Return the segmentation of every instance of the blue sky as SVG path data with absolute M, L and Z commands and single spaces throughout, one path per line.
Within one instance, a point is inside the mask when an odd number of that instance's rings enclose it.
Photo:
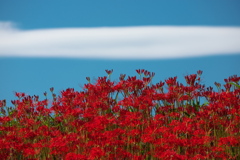
M 54 87 L 57 94 L 68 87 L 78 90 L 87 82 L 85 78 L 89 77 L 93 80 L 100 76 L 106 76 L 105 69 L 114 69 L 112 80 L 117 80 L 120 74 L 126 74 L 130 76 L 137 75 L 135 69 L 145 69 L 156 73 L 154 83 L 177 75 L 182 83 L 185 75 L 195 73 L 199 70 L 203 70 L 203 83 L 209 86 L 213 86 L 215 81 L 223 83 L 223 79 L 235 74 L 239 75 L 240 71 L 240 9 L 240 1 L 236 0 L 229 1 L 225 0 L 147 0 L 103 0 L 99 1 L 95 0 L 84 1 L 74 0 L 43 0 L 39 1 L 25 0 L 0 0 L 0 71 L 1 75 L 0 84 L 0 99 L 14 100 L 14 92 L 24 92 L 30 95 L 39 95 L 43 98 L 43 92 L 49 92 L 49 87 Z

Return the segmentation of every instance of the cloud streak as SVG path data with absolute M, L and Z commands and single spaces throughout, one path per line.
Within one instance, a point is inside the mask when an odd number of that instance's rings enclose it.
M 226 54 L 232 53 L 239 54 L 240 52 L 240 27 L 223 27 L 183 26 L 152 26 L 130 27 L 112 27 L 90 28 L 71 28 L 28 30 L 21 30 L 13 26 L 11 22 L 0 22 L 0 57 L 10 57 L 14 56 L 21 57 L 41 57 L 86 58 L 129 59 L 152 59 L 175 58 L 193 57 L 202 56 Z

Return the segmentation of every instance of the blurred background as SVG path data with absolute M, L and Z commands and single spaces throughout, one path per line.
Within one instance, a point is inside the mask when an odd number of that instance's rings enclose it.
M 99 1 L 95 0 L 82 1 L 76 0 L 43 0 L 39 1 L 25 0 L 0 0 L 0 99 L 7 99 L 7 105 L 11 106 L 10 100 L 16 99 L 14 92 L 23 92 L 29 95 L 39 95 L 41 99 L 45 90 L 50 94 L 49 88 L 54 87 L 56 95 L 69 87 L 80 91 L 87 82 L 86 77 L 90 77 L 92 82 L 101 76 L 107 76 L 105 70 L 114 69 L 110 80 L 117 81 L 121 73 L 130 76 L 137 76 L 136 69 L 145 69 L 151 72 L 155 72 L 154 83 L 165 80 L 170 77 L 178 76 L 178 80 L 184 83 L 184 76 L 195 73 L 199 70 L 203 70 L 202 83 L 208 86 L 214 86 L 214 82 L 224 83 L 224 78 L 240 73 L 240 1 L 236 0 L 227 1 L 223 0 L 167 0 L 136 0 L 103 0 Z

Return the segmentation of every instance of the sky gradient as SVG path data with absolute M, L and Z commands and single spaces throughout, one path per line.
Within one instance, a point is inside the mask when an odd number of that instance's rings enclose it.
M 177 76 L 183 83 L 185 75 L 195 73 L 199 70 L 203 70 L 203 83 L 209 86 L 213 86 L 215 81 L 223 84 L 223 79 L 235 74 L 240 75 L 240 9 L 240 1 L 236 0 L 227 1 L 223 0 L 180 0 L 152 0 L 148 1 L 144 0 L 135 1 L 131 0 L 112 1 L 108 0 L 97 1 L 93 0 L 85 1 L 71 0 L 67 1 L 61 0 L 43 1 L 21 0 L 1 0 L 0 5 L 0 70 L 1 74 L 0 87 L 0 99 L 14 100 L 14 92 L 25 92 L 30 95 L 43 95 L 43 92 L 48 91 L 50 87 L 55 87 L 57 94 L 69 87 L 78 90 L 87 82 L 85 78 L 89 77 L 93 80 L 100 76 L 106 76 L 105 69 L 114 69 L 112 80 L 117 80 L 120 74 L 126 74 L 130 76 L 137 75 L 135 69 L 145 69 L 156 73 L 154 82 L 162 81 L 170 77 Z

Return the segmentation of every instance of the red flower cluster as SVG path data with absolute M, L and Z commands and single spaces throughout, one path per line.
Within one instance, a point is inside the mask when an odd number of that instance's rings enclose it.
M 81 159 L 85 160 L 104 159 L 133 159 L 137 160 L 152 159 L 165 159 L 180 160 L 191 159 L 195 160 L 204 159 L 240 159 L 240 87 L 239 85 L 240 77 L 234 76 L 225 79 L 224 90 L 219 83 L 215 83 L 218 88 L 218 92 L 213 91 L 212 87 L 205 88 L 205 86 L 200 84 L 202 71 L 185 77 L 187 85 L 177 82 L 177 77 L 170 78 L 162 82 L 155 84 L 151 83 L 154 74 L 144 70 L 136 70 L 141 78 L 131 77 L 125 79 L 125 75 L 120 75 L 120 82 L 112 82 L 109 78 L 113 70 L 106 70 L 108 77 L 100 77 L 94 84 L 90 83 L 90 78 L 87 79 L 89 83 L 84 86 L 83 91 L 79 92 L 69 88 L 61 92 L 61 95 L 57 97 L 52 87 L 50 90 L 53 96 L 53 100 L 39 100 L 39 96 L 28 96 L 23 93 L 16 93 L 18 100 L 11 101 L 15 107 L 7 107 L 5 100 L 0 101 L 0 157 L 3 159 L 64 159 L 68 160 Z

